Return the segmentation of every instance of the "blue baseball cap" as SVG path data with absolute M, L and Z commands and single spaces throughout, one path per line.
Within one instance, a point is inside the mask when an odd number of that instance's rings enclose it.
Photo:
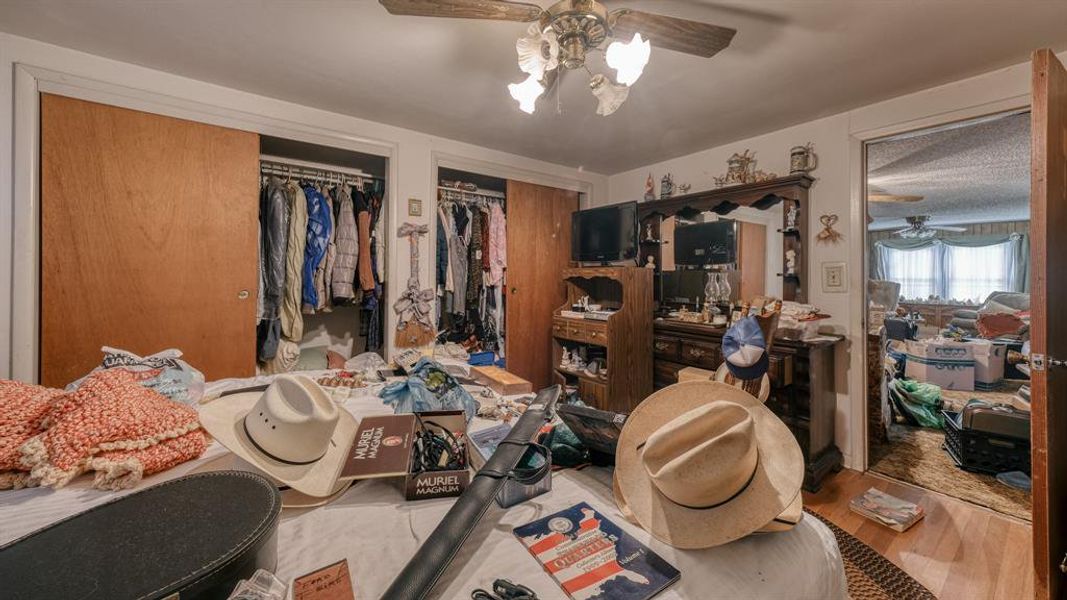
M 766 341 L 755 317 L 751 316 L 742 319 L 728 329 L 723 338 L 722 347 L 722 353 L 728 369 L 735 377 L 745 380 L 753 380 L 762 377 L 768 370 L 769 360 Z

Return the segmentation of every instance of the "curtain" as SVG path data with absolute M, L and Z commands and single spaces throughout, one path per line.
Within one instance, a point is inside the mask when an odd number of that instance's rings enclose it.
M 949 237 L 942 238 L 885 240 L 875 243 L 872 254 L 872 278 L 894 281 L 901 284 L 901 295 L 906 298 L 925 298 L 932 296 L 944 299 L 982 301 L 993 291 L 1027 292 L 1029 288 L 1029 249 L 1028 236 L 1016 233 L 1008 235 Z

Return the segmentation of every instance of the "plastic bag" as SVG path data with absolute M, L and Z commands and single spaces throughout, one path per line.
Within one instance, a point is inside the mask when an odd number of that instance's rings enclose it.
M 406 380 L 390 384 L 384 387 L 379 395 L 385 403 L 393 406 L 395 413 L 405 413 L 450 410 L 464 410 L 468 423 L 475 415 L 479 405 L 467 390 L 440 364 L 424 356 L 417 362 Z
M 941 412 L 942 405 L 941 388 L 934 384 L 920 382 L 908 379 L 893 379 L 889 385 L 889 395 L 895 409 L 909 424 L 942 429 L 944 424 Z
M 205 379 L 202 373 L 181 359 L 182 351 L 175 349 L 169 349 L 144 357 L 125 350 L 105 346 L 101 349 L 104 353 L 102 364 L 84 377 L 68 385 L 66 391 L 75 391 L 90 374 L 107 369 L 123 369 L 134 374 L 142 386 L 155 390 L 173 401 L 191 405 L 196 404 L 204 394 Z

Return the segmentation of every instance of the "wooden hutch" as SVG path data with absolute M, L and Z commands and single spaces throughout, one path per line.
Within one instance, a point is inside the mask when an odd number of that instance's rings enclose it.
M 555 311 L 553 321 L 553 367 L 557 383 L 577 386 L 581 399 L 595 408 L 628 414 L 652 392 L 652 356 L 648 349 L 652 347 L 653 294 L 651 269 L 609 266 L 565 269 L 562 276 L 566 289 L 567 302 Z M 583 371 L 568 370 L 560 367 L 563 351 L 579 346 L 592 346 L 606 354 L 607 375 L 592 375 Z M 606 321 L 582 318 L 568 318 L 561 315 L 583 296 L 588 296 L 593 303 L 615 311 Z

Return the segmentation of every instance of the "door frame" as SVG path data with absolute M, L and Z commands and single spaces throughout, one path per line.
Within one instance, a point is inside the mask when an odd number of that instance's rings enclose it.
M 851 366 L 854 373 L 853 382 L 859 381 L 850 395 L 849 429 L 851 433 L 849 441 L 851 467 L 864 473 L 869 469 L 867 395 L 868 386 L 866 349 L 868 324 L 867 276 L 870 268 L 866 217 L 868 208 L 866 193 L 867 184 L 866 143 L 916 131 L 925 130 L 997 114 L 1030 109 L 1030 93 L 1024 93 L 955 110 L 940 112 L 887 125 L 849 132 L 849 185 L 851 205 L 860 208 L 851 212 L 850 229 L 852 233 L 849 251 L 852 257 L 859 257 L 859 293 L 853 295 L 851 304 L 852 342 L 853 346 Z
M 14 92 L 13 155 L 12 260 L 10 378 L 37 383 L 39 370 L 40 242 L 40 121 L 39 98 L 41 93 L 50 93 L 135 110 L 293 140 L 323 145 L 380 156 L 387 159 L 387 206 L 398 206 L 398 169 L 399 143 L 354 135 L 341 131 L 162 93 L 145 88 L 114 84 L 18 62 L 15 66 Z M 386 240 L 386 273 L 395 272 L 394 244 Z M 385 332 L 395 329 L 395 316 L 392 311 L 386 311 Z M 385 231 L 393 230 L 393 210 L 385 212 Z M 388 339 L 385 349 L 387 359 L 392 353 L 392 340 Z M 382 302 L 389 302 L 388 285 Z

